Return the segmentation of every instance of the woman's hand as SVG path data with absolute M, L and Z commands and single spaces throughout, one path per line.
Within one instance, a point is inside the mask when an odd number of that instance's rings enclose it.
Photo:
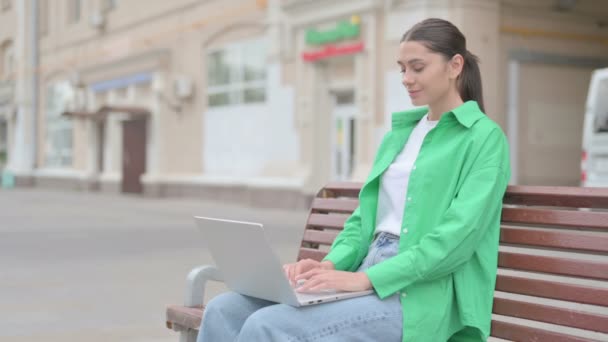
M 301 274 L 295 278 L 296 281 L 305 280 L 303 284 L 296 290 L 299 292 L 316 292 L 333 289 L 339 291 L 347 291 L 352 292 L 368 290 L 372 288 L 372 284 L 367 276 L 364 272 L 350 272 L 330 270 L 315 268 Z
M 314 269 L 318 269 L 333 270 L 334 266 L 332 262 L 326 261 L 321 262 L 311 259 L 304 259 L 295 263 L 291 263 L 283 266 L 285 273 L 292 286 L 296 285 L 296 278 L 303 273 L 307 272 Z

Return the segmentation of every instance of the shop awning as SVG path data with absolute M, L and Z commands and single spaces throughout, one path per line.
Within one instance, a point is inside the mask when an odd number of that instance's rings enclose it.
M 101 121 L 107 118 L 108 114 L 114 113 L 118 114 L 125 115 L 130 119 L 140 119 L 145 118 L 151 114 L 148 109 L 143 107 L 131 106 L 106 106 L 108 105 L 100 107 L 97 111 L 92 112 L 88 111 L 66 111 L 61 114 L 64 116 L 70 118 L 76 118 L 89 119 L 97 121 Z
M 96 116 L 96 112 L 78 111 L 64 111 L 61 115 L 70 118 L 77 118 L 92 119 Z

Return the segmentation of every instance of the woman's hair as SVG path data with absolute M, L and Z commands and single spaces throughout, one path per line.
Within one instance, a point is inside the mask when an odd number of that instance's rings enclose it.
M 479 58 L 467 50 L 466 45 L 466 39 L 459 29 L 454 25 L 448 21 L 431 17 L 416 24 L 403 35 L 401 42 L 412 41 L 420 42 L 432 51 L 443 55 L 448 61 L 456 54 L 462 55 L 464 59 L 464 63 L 462 71 L 457 80 L 457 86 L 461 97 L 463 101 L 473 100 L 477 102 L 481 110 L 485 112 L 484 108 L 481 77 L 478 64 Z

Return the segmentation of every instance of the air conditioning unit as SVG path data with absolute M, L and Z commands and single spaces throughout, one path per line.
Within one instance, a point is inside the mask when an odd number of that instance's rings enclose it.
M 106 17 L 104 13 L 100 10 L 96 10 L 95 12 L 94 10 L 90 17 L 90 24 L 94 29 L 101 30 L 105 28 L 106 21 Z
M 176 97 L 182 100 L 190 98 L 192 96 L 194 88 L 192 80 L 188 77 L 184 76 L 180 76 L 175 79 L 174 84 L 174 93 Z

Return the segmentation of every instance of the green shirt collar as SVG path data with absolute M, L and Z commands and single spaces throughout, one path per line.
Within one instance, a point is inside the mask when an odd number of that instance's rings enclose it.
M 449 112 L 442 115 L 441 120 L 447 120 L 448 117 L 455 117 L 458 122 L 467 128 L 470 128 L 474 123 L 485 115 L 480 109 L 476 101 L 470 101 L 466 102 Z M 400 112 L 396 112 L 392 114 L 392 126 L 393 128 L 405 127 L 409 125 L 413 122 L 418 122 L 428 111 L 428 107 L 423 107 Z

